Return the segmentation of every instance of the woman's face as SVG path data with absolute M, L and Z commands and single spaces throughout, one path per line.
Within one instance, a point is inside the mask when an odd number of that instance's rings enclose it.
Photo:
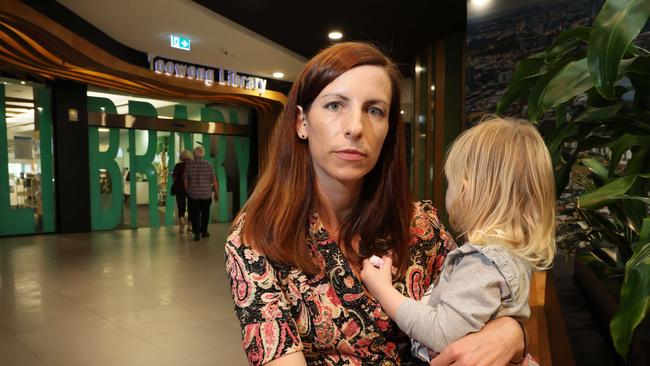
M 344 73 L 326 86 L 314 100 L 306 116 L 300 112 L 296 122 L 297 133 L 307 137 L 317 179 L 320 185 L 327 185 L 336 182 L 350 184 L 358 183 L 375 165 L 379 157 L 389 126 L 388 116 L 392 94 L 389 76 L 383 68 L 378 66 L 359 66 Z

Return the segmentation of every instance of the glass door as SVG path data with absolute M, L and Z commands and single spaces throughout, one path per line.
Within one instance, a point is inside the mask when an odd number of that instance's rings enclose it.
M 45 86 L 12 79 L 0 79 L 0 236 L 48 232 L 55 232 L 53 167 L 52 152 L 52 114 L 50 90 Z

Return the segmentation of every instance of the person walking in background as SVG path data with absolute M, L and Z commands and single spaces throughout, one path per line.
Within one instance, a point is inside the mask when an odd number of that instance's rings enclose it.
M 194 160 L 188 163 L 183 176 L 184 185 L 187 193 L 189 210 L 189 216 L 192 226 L 192 230 L 194 234 L 194 240 L 196 241 L 209 236 L 207 229 L 209 219 L 211 199 L 214 191 L 214 200 L 218 201 L 218 183 L 212 165 L 207 161 L 203 159 L 205 152 L 203 147 L 198 147 L 194 149 Z
M 183 233 L 187 224 L 187 233 L 191 230 L 186 217 L 185 217 L 187 205 L 187 194 L 183 178 L 187 163 L 193 159 L 192 152 L 188 150 L 185 150 L 180 153 L 180 161 L 175 166 L 172 175 L 173 182 L 172 189 L 172 194 L 176 196 L 176 201 L 178 210 L 179 228 L 179 233 Z

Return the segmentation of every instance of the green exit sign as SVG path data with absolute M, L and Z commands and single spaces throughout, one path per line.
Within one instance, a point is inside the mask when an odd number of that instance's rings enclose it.
M 171 47 L 175 48 L 189 51 L 190 49 L 190 38 L 172 34 L 170 38 L 171 38 Z

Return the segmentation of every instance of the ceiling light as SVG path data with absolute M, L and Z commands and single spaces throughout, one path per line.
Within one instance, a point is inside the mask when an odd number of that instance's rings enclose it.
M 477 10 L 481 10 L 487 7 L 491 2 L 491 0 L 471 0 L 470 3 L 470 4 L 473 8 Z
M 21 84 L 24 85 L 27 83 L 24 81 L 20 81 Z
M 271 75 L 275 78 L 279 79 L 284 77 L 284 74 L 281 72 L 275 72 Z
M 342 38 L 343 36 L 343 34 L 341 32 L 337 31 L 333 31 L 328 34 L 328 37 L 333 40 L 338 40 Z
M 110 129 L 106 128 L 98 128 L 98 131 L 101 132 L 110 132 Z

